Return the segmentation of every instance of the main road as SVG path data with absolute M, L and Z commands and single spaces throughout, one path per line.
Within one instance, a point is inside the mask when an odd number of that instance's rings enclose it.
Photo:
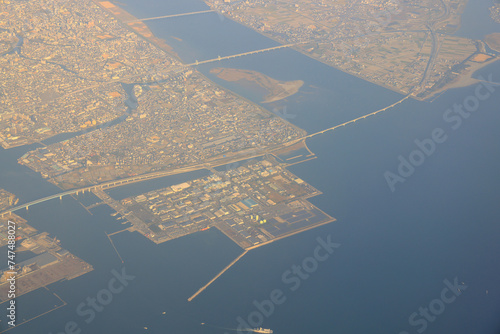
M 27 209 L 31 206 L 55 199 L 64 197 L 69 195 L 73 195 L 96 189 L 108 189 L 125 185 L 177 174 L 206 169 L 213 171 L 214 167 L 225 165 L 248 159 L 262 156 L 266 154 L 274 152 L 323 133 L 336 129 L 377 114 L 387 110 L 403 102 L 411 96 L 411 93 L 398 101 L 386 107 L 373 112 L 323 130 L 300 137 L 285 143 L 263 148 L 250 149 L 232 154 L 206 162 L 184 167 L 177 168 L 172 170 L 155 172 L 107 182 L 76 189 L 70 190 L 45 197 L 37 200 L 22 204 L 4 211 L 0 213 L 0 217 L 22 209 Z
M 62 199 L 63 197 L 91 191 L 95 189 L 108 189 L 120 186 L 173 175 L 205 169 L 212 170 L 213 172 L 213 167 L 230 164 L 235 162 L 262 156 L 271 151 L 275 151 L 281 148 L 291 145 L 292 141 L 287 143 L 281 144 L 266 148 L 250 149 L 232 154 L 228 158 L 227 156 L 202 163 L 173 169 L 171 170 L 154 172 L 108 182 L 70 190 L 55 194 L 13 207 L 0 213 L 0 217 L 4 216 L 23 209 L 27 209 L 31 206 L 49 201 L 58 198 Z
M 130 23 L 146 21 L 153 20 L 168 18 L 185 16 L 192 15 L 200 14 L 205 13 L 214 12 L 214 10 L 207 10 L 203 11 L 199 11 L 186 13 L 174 14 L 162 16 L 146 18 L 139 19 L 128 21 L 124 21 L 124 23 Z
M 304 44 L 306 42 L 300 42 L 302 43 L 286 44 L 277 46 L 258 50 L 251 51 L 243 53 L 226 56 L 221 57 L 221 55 L 217 58 L 201 61 L 196 61 L 195 63 L 187 64 L 187 66 L 192 66 L 204 64 L 233 58 L 245 56 L 260 53 L 279 49 L 292 47 L 300 44 Z
M 305 139 L 313 137 L 317 135 L 322 134 L 329 131 L 332 131 L 338 128 L 343 127 L 349 124 L 354 123 L 359 120 L 364 119 L 368 117 L 373 116 L 377 114 L 385 111 L 403 102 L 409 98 L 411 97 L 411 92 L 400 100 L 386 107 L 365 115 L 359 117 L 351 120 L 320 131 L 313 133 L 307 135 L 299 139 Z M 297 140 L 294 141 L 297 142 Z
M 66 196 L 82 193 L 96 189 L 107 189 L 129 184 L 140 182 L 147 180 L 193 171 L 207 168 L 206 164 L 192 165 L 194 166 L 183 167 L 168 171 L 155 172 L 127 178 L 112 181 L 104 183 L 66 191 L 48 196 L 37 200 L 22 204 L 4 211 L 0 215 L 1 216 L 23 209 L 27 209 L 31 206 L 58 198 L 61 199 Z

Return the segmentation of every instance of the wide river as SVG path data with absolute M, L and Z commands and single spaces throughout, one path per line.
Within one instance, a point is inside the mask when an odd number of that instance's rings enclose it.
M 494 90 L 467 119 L 446 121 L 447 110 L 474 97 L 476 85 L 447 92 L 431 103 L 408 100 L 380 114 L 310 139 L 306 144 L 319 158 L 291 167 L 291 171 L 324 193 L 310 201 L 336 218 L 335 222 L 252 251 L 192 302 L 186 300 L 242 251 L 215 229 L 156 245 L 136 233 L 119 233 L 112 238 L 124 261 L 120 261 L 105 234 L 124 229 L 108 207 L 98 206 L 90 214 L 74 199 L 53 200 L 20 213 L 35 227 L 56 236 L 69 251 L 93 265 L 94 271 L 76 279 L 57 283 L 18 299 L 20 318 L 29 319 L 62 304 L 54 293 L 68 304 L 8 332 L 15 334 L 72 333 L 64 327 L 74 321 L 82 333 L 130 334 L 145 333 L 222 333 L 230 331 L 215 327 L 237 328 L 239 316 L 246 321 L 258 319 L 257 312 L 266 313 L 262 327 L 273 329 L 275 333 L 413 333 L 498 334 L 500 330 L 500 204 L 500 114 L 500 86 L 489 87 Z M 255 70 L 280 80 L 302 80 L 306 83 L 296 95 L 263 107 L 281 111 L 288 120 L 309 132 L 325 129 L 387 106 L 401 99 L 401 95 L 349 75 L 313 60 L 295 51 L 284 49 L 200 66 L 199 70 L 216 82 L 257 103 L 262 100 L 258 93 L 213 77 L 208 71 L 218 66 Z M 275 42 L 214 12 L 146 22 L 157 36 L 165 39 L 186 63 L 275 46 Z M 59 190 L 15 161 L 30 148 L 24 147 L 0 152 L 0 186 L 18 195 L 23 202 L 55 193 Z M 140 18 L 203 10 L 208 7 L 199 0 L 121 0 L 123 7 Z M 77 307 L 106 288 L 116 269 L 136 277 L 88 323 L 76 313 Z M 318 237 L 328 238 L 341 245 L 292 291 L 292 284 L 282 281 L 282 275 L 314 254 Z M 486 14 L 492 0 L 472 0 L 467 7 L 459 35 L 478 38 L 500 29 Z M 435 144 L 432 153 L 391 191 L 385 176 L 386 172 L 397 173 L 400 157 L 408 159 L 418 147 L 415 142 L 430 139 L 434 130 L 440 132 L 444 142 Z M 262 311 L 255 305 L 268 298 L 274 289 L 283 291 L 284 302 Z M 482 75 L 500 83 L 500 66 L 498 62 L 480 71 Z M 154 184 L 173 184 L 203 174 L 202 172 L 162 179 Z M 137 185 L 118 191 L 121 195 L 147 189 L 150 185 Z M 456 280 L 461 290 L 442 290 Z M 7 328 L 2 317 L 2 330 Z

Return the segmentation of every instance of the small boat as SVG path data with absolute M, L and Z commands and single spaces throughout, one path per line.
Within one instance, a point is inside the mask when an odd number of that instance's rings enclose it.
M 265 329 L 261 327 L 259 328 L 255 328 L 250 330 L 256 333 L 271 334 L 274 332 L 270 329 Z

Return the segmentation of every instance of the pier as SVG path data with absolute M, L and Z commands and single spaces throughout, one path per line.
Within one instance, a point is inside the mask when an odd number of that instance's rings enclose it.
M 112 246 L 122 263 L 124 263 L 124 261 L 117 249 L 113 242 L 111 238 L 111 235 L 106 233 L 105 231 L 105 233 L 110 242 Z
M 189 302 L 193 300 L 195 298 L 209 286 L 223 274 L 238 261 L 249 251 L 247 250 L 246 250 L 241 254 L 228 265 L 217 275 L 215 277 L 202 287 L 194 294 L 190 297 L 188 299 Z

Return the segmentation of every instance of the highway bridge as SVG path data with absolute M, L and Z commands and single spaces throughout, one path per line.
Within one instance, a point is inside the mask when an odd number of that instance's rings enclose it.
M 215 167 L 246 159 L 249 159 L 264 155 L 268 152 L 275 151 L 285 147 L 290 146 L 296 143 L 326 132 L 335 130 L 336 129 L 377 114 L 387 110 L 403 102 L 411 96 L 411 93 L 400 100 L 386 107 L 335 126 L 298 138 L 289 142 L 277 145 L 274 147 L 269 147 L 265 150 L 251 150 L 248 153 L 240 152 L 231 157 L 224 158 L 191 166 L 183 167 L 168 171 L 163 171 L 140 175 L 81 188 L 69 190 L 64 192 L 52 195 L 33 201 L 16 206 L 0 213 L 0 217 L 4 216 L 23 209 L 27 209 L 31 206 L 45 202 L 53 199 L 60 198 L 70 195 L 76 195 L 98 189 L 107 189 L 134 183 L 182 173 L 205 169 L 211 170 Z
M 124 21 L 124 23 L 132 23 L 146 21 L 155 20 L 160 19 L 177 17 L 193 15 L 201 14 L 205 13 L 214 12 L 214 10 L 207 10 L 203 11 L 199 11 L 186 13 L 175 14 L 162 16 L 146 18 L 139 19 L 128 21 Z
M 200 164 L 195 166 L 185 167 L 169 171 L 155 172 L 151 173 L 103 183 L 98 185 L 94 185 L 77 189 L 74 189 L 52 195 L 33 201 L 16 206 L 0 213 L 0 218 L 22 209 L 29 209 L 31 206 L 49 201 L 53 199 L 59 198 L 61 199 L 66 196 L 77 195 L 81 193 L 89 192 L 96 189 L 107 189 L 134 183 L 176 174 L 188 172 L 207 168 L 206 164 Z
M 49 196 L 13 207 L 0 213 L 0 217 L 4 216 L 23 209 L 29 209 L 31 206 L 49 201 L 53 199 L 59 198 L 61 199 L 66 196 L 76 195 L 94 190 L 99 190 L 108 189 L 125 185 L 163 177 L 173 175 L 190 172 L 198 170 L 207 169 L 213 171 L 213 167 L 229 164 L 234 162 L 261 156 L 265 154 L 264 150 L 253 149 L 246 152 L 239 152 L 230 157 L 221 158 L 212 161 L 184 167 L 178 168 L 172 170 L 155 172 L 112 181 L 96 185 L 70 190 Z M 289 145 L 291 143 L 285 143 L 271 149 L 276 149 L 282 146 L 284 147 Z
M 296 45 L 302 44 L 304 43 L 293 43 L 295 44 L 291 44 L 281 45 L 277 46 L 259 50 L 251 51 L 243 53 L 227 56 L 222 57 L 220 56 L 217 58 L 201 61 L 196 61 L 195 63 L 187 64 L 187 66 L 192 66 L 204 64 L 233 58 L 239 57 L 265 52 L 271 51 L 279 49 L 292 47 Z
M 308 135 L 298 139 L 296 141 L 305 139 L 313 137 L 317 135 L 322 134 L 326 132 L 335 130 L 336 129 L 347 125 L 355 122 L 362 119 L 366 119 L 368 117 L 373 116 L 377 114 L 387 110 L 403 102 L 411 96 L 411 93 L 406 96 L 400 100 L 384 108 L 378 110 L 374 112 L 367 114 L 346 122 L 337 125 Z

